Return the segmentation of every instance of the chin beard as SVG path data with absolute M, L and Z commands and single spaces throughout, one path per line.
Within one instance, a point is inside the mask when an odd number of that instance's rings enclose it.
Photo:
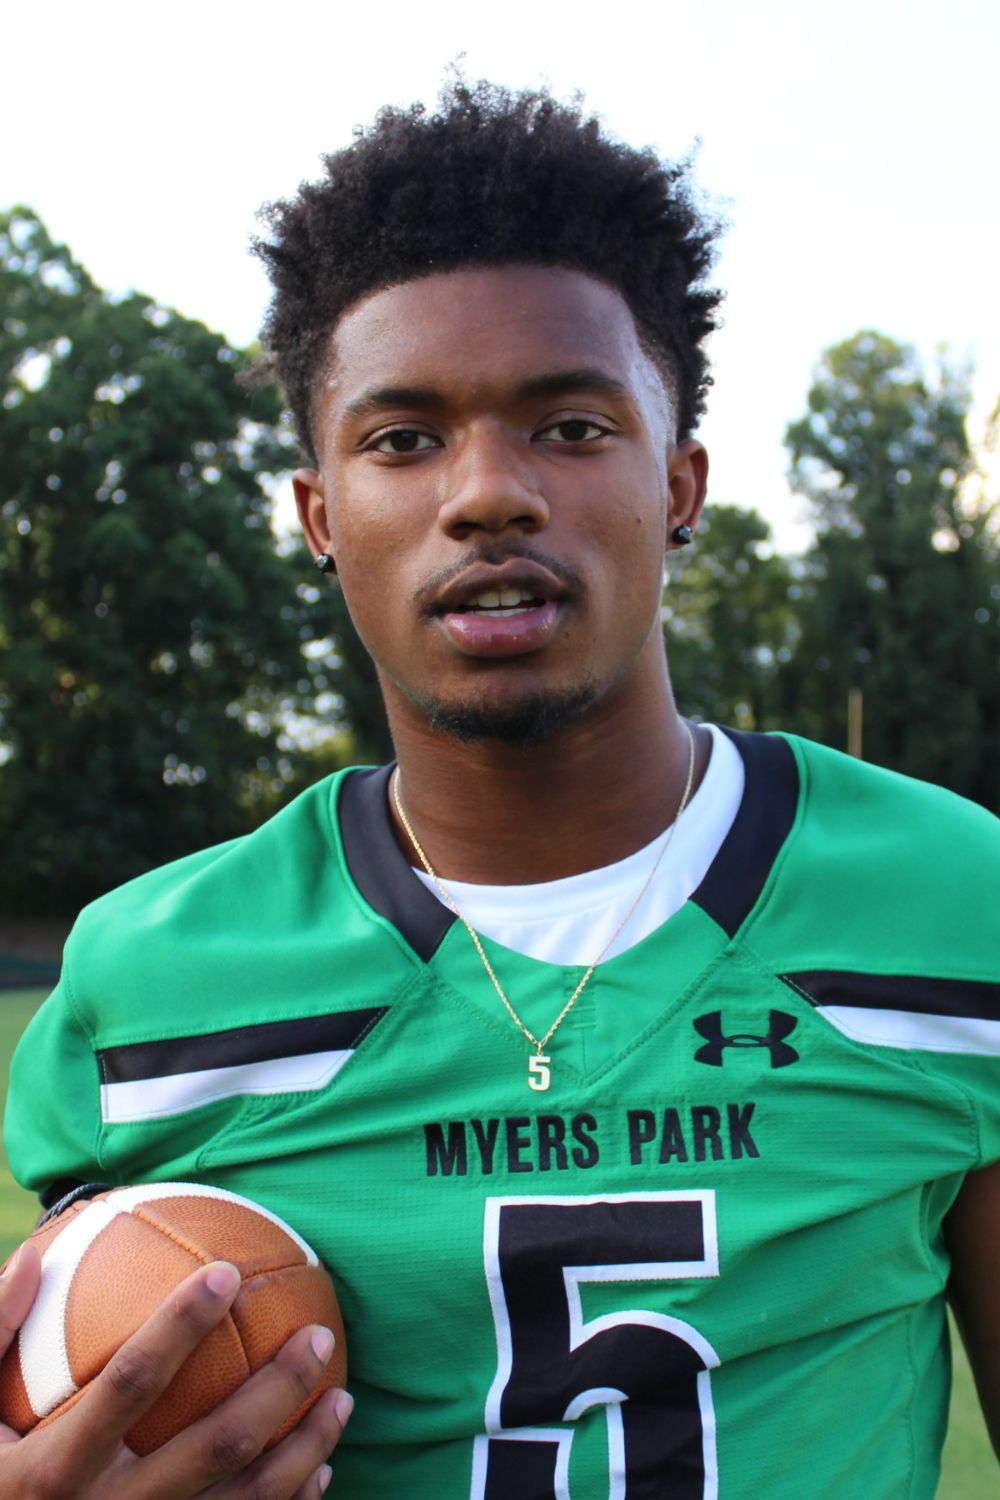
M 420 706 L 431 727 L 466 743 L 491 741 L 530 750 L 580 719 L 597 699 L 598 691 L 593 684 L 588 685 L 559 694 L 538 692 L 510 704 L 453 704 L 437 701 L 424 702 Z

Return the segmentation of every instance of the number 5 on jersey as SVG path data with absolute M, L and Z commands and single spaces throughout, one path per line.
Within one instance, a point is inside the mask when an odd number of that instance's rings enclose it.
M 486 1433 L 475 1442 L 471 1500 L 573 1500 L 568 1483 L 573 1427 L 550 1428 L 547 1423 L 573 1423 L 592 1407 L 603 1406 L 607 1416 L 610 1500 L 715 1500 L 717 1489 L 714 1418 L 709 1371 L 720 1363 L 710 1343 L 690 1325 L 667 1315 L 632 1307 L 584 1322 L 580 1287 L 588 1283 L 623 1283 L 623 1299 L 633 1300 L 626 1284 L 718 1275 L 715 1196 L 713 1191 L 677 1191 L 584 1197 L 517 1197 L 488 1199 L 485 1220 L 485 1259 L 498 1346 L 498 1370 L 486 1402 Z

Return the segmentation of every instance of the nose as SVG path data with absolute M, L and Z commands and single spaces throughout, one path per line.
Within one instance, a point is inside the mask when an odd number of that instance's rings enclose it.
M 448 470 L 446 493 L 439 508 L 439 524 L 450 536 L 461 539 L 478 530 L 497 535 L 508 528 L 532 534 L 544 528 L 549 521 L 549 507 L 541 489 L 537 470 L 522 445 L 496 428 L 485 425 L 467 435 Z

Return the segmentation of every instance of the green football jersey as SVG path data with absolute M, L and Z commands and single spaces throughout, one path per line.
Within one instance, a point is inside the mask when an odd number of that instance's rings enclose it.
M 789 737 L 735 735 L 747 777 L 739 815 L 702 884 L 668 923 L 599 968 L 549 1045 L 549 1081 L 499 1002 L 464 928 L 412 873 L 390 830 L 386 770 L 344 772 L 311 788 L 254 834 L 151 872 L 87 908 L 72 932 L 60 985 L 30 1026 L 14 1058 L 6 1130 L 15 1175 L 50 1201 L 77 1181 L 203 1180 L 248 1196 L 290 1221 L 332 1270 L 345 1314 L 355 1415 L 332 1461 L 337 1500 L 913 1500 L 935 1493 L 949 1384 L 942 1221 L 966 1173 L 1000 1158 L 1000 1009 L 994 979 L 997 928 L 995 820 L 954 796 Z M 543 1036 L 583 974 L 483 944 L 525 1024 Z

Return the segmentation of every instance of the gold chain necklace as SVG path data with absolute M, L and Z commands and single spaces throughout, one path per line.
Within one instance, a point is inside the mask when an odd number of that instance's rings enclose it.
M 499 998 L 515 1025 L 536 1050 L 528 1062 L 528 1086 L 536 1091 L 546 1091 L 550 1085 L 551 1058 L 545 1053 L 546 1046 L 570 1012 L 597 968 L 632 916 L 653 880 L 667 851 L 676 828 L 689 800 L 694 776 L 695 756 L 694 736 L 685 721 L 684 726 L 688 741 L 688 763 L 686 783 L 676 813 L 651 870 L 625 915 L 604 947 L 587 969 L 570 998 L 543 1037 L 537 1038 L 520 1018 L 501 986 L 477 933 L 433 868 L 415 834 L 402 804 L 399 788 L 400 776 L 398 767 L 392 781 L 394 805 L 407 835 L 423 866 L 443 900 L 465 927 Z

